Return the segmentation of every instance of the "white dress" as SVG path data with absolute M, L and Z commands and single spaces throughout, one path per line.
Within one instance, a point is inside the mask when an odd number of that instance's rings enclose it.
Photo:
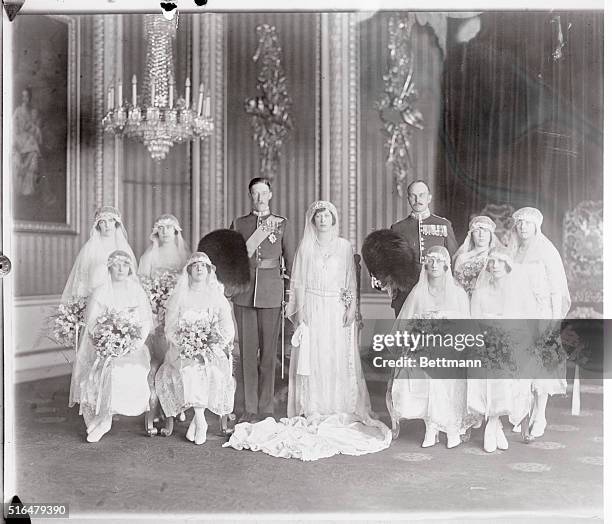
M 538 308 L 535 318 L 563 320 L 570 308 L 571 301 L 567 285 L 567 280 L 561 257 L 552 243 L 538 229 L 536 236 L 532 238 L 526 246 L 521 245 L 514 230 L 510 245 L 513 249 L 515 261 L 520 263 L 529 280 L 530 288 L 537 302 Z M 566 361 L 564 360 L 553 369 L 548 370 L 541 365 L 533 382 L 533 390 L 552 395 L 566 393 L 567 386 L 566 375 Z
M 88 427 L 100 420 L 116 414 L 136 416 L 148 411 L 150 392 L 147 379 L 150 368 L 150 357 L 145 341 L 152 327 L 152 323 L 149 302 L 143 290 L 137 282 L 128 279 L 125 290 L 118 292 L 111 282 L 98 287 L 91 297 L 87 309 L 87 331 L 83 337 L 74 363 L 71 384 L 69 406 L 80 403 L 80 411 Z M 98 360 L 91 338 L 97 318 L 110 308 L 120 311 L 131 309 L 142 327 L 141 340 L 136 344 L 136 348 L 124 356 Z
M 482 274 L 474 291 L 471 302 L 472 317 L 476 319 L 499 319 L 499 326 L 510 336 L 513 361 L 517 370 L 488 371 L 485 377 L 473 378 L 479 375 L 478 371 L 468 370 L 467 395 L 467 408 L 469 413 L 481 417 L 508 416 L 511 423 L 515 425 L 520 423 L 529 412 L 531 397 L 530 387 L 532 382 L 525 376 L 533 362 L 529 355 L 529 347 L 534 341 L 537 335 L 537 326 L 532 319 L 536 313 L 536 303 L 531 298 L 524 275 L 519 274 L 520 268 L 515 268 L 511 274 L 505 276 L 498 286 L 490 285 L 486 269 Z M 512 322 L 503 322 L 504 319 L 513 320 Z M 487 322 L 487 326 L 496 324 Z M 522 317 L 525 322 L 518 322 Z M 501 377 L 494 378 L 496 373 Z
M 342 288 L 349 289 L 355 296 L 355 278 L 352 249 L 350 243 L 344 239 L 337 237 L 335 249 L 327 256 L 320 255 L 314 258 L 305 288 L 303 310 L 307 323 L 301 327 L 303 344 L 292 350 L 289 374 L 288 417 L 302 415 L 307 416 L 315 414 L 324 415 L 336 413 L 354 413 L 366 416 L 370 411 L 370 401 L 361 366 L 355 322 L 347 327 L 342 326 L 345 307 L 340 298 Z
M 169 302 L 166 320 L 166 331 L 169 342 L 169 349 L 162 364 L 155 377 L 155 388 L 163 410 L 166 416 L 174 416 L 192 407 L 206 408 L 219 415 L 232 413 L 235 388 L 235 381 L 232 375 L 232 363 L 222 350 L 216 353 L 212 361 L 205 363 L 190 359 L 181 359 L 179 355 L 180 350 L 175 341 L 176 326 L 183 315 L 204 312 L 218 316 L 220 329 L 223 339 L 223 346 L 231 343 L 234 338 L 234 326 L 230 304 L 221 292 L 213 294 L 206 290 L 195 291 L 190 289 L 181 294 L 177 299 L 171 298 Z
M 470 424 L 467 417 L 466 398 L 466 378 L 450 378 L 436 379 L 429 377 L 420 367 L 408 368 L 407 378 L 396 378 L 393 382 L 391 393 L 393 413 L 390 414 L 395 420 L 404 419 L 421 419 L 434 430 L 449 433 L 462 433 Z M 418 282 L 407 298 L 399 314 L 393 331 L 401 330 L 402 321 L 434 314 L 436 318 L 455 319 L 470 319 L 468 294 L 454 280 L 449 268 L 447 272 L 445 292 L 441 300 L 436 300 L 427 292 L 428 286 L 427 277 L 423 266 Z
M 387 426 L 370 416 L 370 400 L 360 361 L 355 322 L 343 327 L 344 304 L 340 296 L 350 293 L 355 301 L 356 282 L 352 247 L 348 241 L 336 236 L 325 249 L 317 245 L 311 223 L 313 204 L 307 213 L 304 237 L 297 252 L 292 273 L 292 297 L 288 306 L 288 314 L 306 321 L 298 325 L 294 338 L 289 371 L 288 416 L 278 422 L 270 418 L 256 424 L 238 424 L 229 442 L 223 445 L 241 449 L 260 450 L 277 457 L 315 460 L 338 454 L 358 455 L 380 451 L 388 447 L 391 441 L 391 432 Z M 333 215 L 337 229 L 337 212 L 330 202 L 322 202 Z

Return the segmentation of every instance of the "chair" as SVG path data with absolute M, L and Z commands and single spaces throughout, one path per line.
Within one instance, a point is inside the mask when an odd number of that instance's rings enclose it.
M 510 239 L 510 235 L 514 222 L 512 216 L 516 208 L 508 204 L 488 204 L 478 213 L 470 215 L 470 220 L 477 216 L 487 216 L 495 222 L 496 226 L 496 235 L 503 245 L 507 245 Z
M 566 317 L 572 319 L 603 318 L 603 201 L 584 201 L 565 214 L 563 224 L 563 239 L 562 256 L 568 280 L 568 285 L 572 301 L 572 308 Z M 578 363 L 575 365 L 574 380 L 572 395 L 572 415 L 580 415 L 580 376 Z

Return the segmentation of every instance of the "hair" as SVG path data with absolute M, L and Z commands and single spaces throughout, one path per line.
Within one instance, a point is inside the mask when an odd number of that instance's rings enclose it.
M 508 274 L 512 272 L 512 269 L 510 265 L 504 260 L 503 260 L 506 271 Z M 491 268 L 493 260 L 492 261 L 491 259 L 487 261 L 486 269 L 489 273 L 491 270 Z
M 192 268 L 195 264 L 200 263 L 205 263 L 201 260 L 196 260 L 187 265 L 186 270 L 187 273 L 190 277 L 192 274 Z M 205 264 L 205 266 L 209 275 L 211 272 L 211 268 L 209 265 Z
M 334 214 L 326 207 L 322 207 L 315 210 L 311 219 L 311 223 L 315 226 L 315 217 L 321 212 L 325 211 L 329 211 L 332 217 L 332 225 L 336 225 L 336 218 Z
M 268 187 L 271 191 L 271 186 L 270 182 L 267 178 L 259 177 L 254 177 L 249 183 L 248 188 L 249 192 L 250 192 L 253 186 L 259 183 L 262 183 L 268 186 Z
M 408 185 L 406 189 L 406 193 L 408 194 L 412 186 L 413 186 L 418 183 L 421 183 L 425 185 L 429 193 L 431 194 L 431 190 L 429 185 L 425 180 L 421 179 L 418 179 L 413 181 L 409 184 Z

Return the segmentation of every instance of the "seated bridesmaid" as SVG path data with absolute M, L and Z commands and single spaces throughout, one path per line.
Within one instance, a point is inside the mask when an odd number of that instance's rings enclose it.
M 94 290 L 88 305 L 86 324 L 87 336 L 83 337 L 75 360 L 71 382 L 70 407 L 78 402 L 87 427 L 87 441 L 96 442 L 110 430 L 114 413 L 135 417 L 149 410 L 149 390 L 147 379 L 150 367 L 150 358 L 145 341 L 152 327 L 151 311 L 148 299 L 137 280 L 131 255 L 118 249 L 108 256 L 106 282 Z M 117 331 L 123 332 L 118 337 Z
M 172 287 L 174 280 L 173 276 L 181 272 L 190 254 L 182 235 L 182 230 L 178 220 L 173 214 L 163 214 L 156 219 L 150 237 L 151 243 L 140 259 L 138 274 L 146 279 L 157 279 L 160 283 L 151 285 Z M 159 404 L 155 393 L 154 382 L 155 375 L 164 358 L 167 349 L 167 345 L 164 332 L 165 304 L 158 304 L 155 309 L 156 314 L 154 318 L 156 325 L 155 331 L 150 336 L 147 342 L 151 355 L 151 370 L 149 376 L 149 383 L 151 390 L 150 408 L 152 415 L 147 425 L 147 432 L 151 435 L 157 434 L 158 429 L 153 427 L 153 423 L 160 419 Z M 166 427 L 160 432 L 164 435 L 169 435 L 172 431 L 170 421 L 166 421 Z M 145 289 L 148 287 L 144 281 Z
M 172 417 L 190 408 L 194 407 L 194 416 L 186 434 L 187 439 L 200 445 L 206 441 L 207 424 L 204 411 L 208 409 L 219 416 L 232 413 L 235 384 L 232 372 L 231 353 L 234 331 L 231 307 L 224 295 L 224 289 L 216 277 L 215 268 L 205 253 L 195 253 L 189 259 L 168 302 L 165 329 L 169 349 L 155 379 L 155 388 L 165 415 Z

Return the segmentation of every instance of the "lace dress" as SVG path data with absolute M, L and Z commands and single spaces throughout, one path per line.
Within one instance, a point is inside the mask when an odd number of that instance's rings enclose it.
M 166 320 L 166 329 L 170 347 L 155 377 L 155 388 L 163 410 L 166 416 L 175 416 L 191 407 L 206 408 L 219 415 L 232 413 L 235 388 L 235 381 L 232 375 L 232 362 L 222 350 L 216 352 L 212 360 L 204 363 L 191 359 L 180 358 L 180 349 L 177 345 L 174 334 L 179 320 L 185 315 L 194 316 L 202 313 L 217 315 L 224 346 L 229 344 L 231 355 L 231 344 L 234 338 L 234 326 L 230 303 L 221 295 L 206 296 L 206 293 L 196 292 L 189 290 L 175 304 L 169 305 Z
M 69 405 L 80 404 L 80 412 L 83 416 L 88 427 L 114 414 L 136 416 L 148 411 L 150 392 L 147 380 L 150 368 L 150 358 L 145 342 L 152 325 L 149 303 L 144 292 L 137 282 L 128 282 L 126 290 L 118 293 L 112 284 L 100 286 L 92 295 L 87 310 L 87 331 L 82 338 L 79 350 L 75 360 L 71 382 Z M 141 340 L 137 342 L 136 348 L 126 355 L 114 358 L 99 359 L 91 339 L 91 335 L 97 320 L 108 309 L 121 310 L 130 310 L 141 326 Z
M 370 400 L 362 370 L 356 335 L 356 325 L 343 326 L 344 305 L 341 298 L 344 289 L 355 295 L 355 276 L 352 248 L 349 242 L 341 238 L 335 238 L 327 250 L 316 248 L 308 261 L 302 260 L 294 265 L 293 278 L 299 273 L 298 299 L 301 316 L 306 321 L 298 326 L 293 342 L 299 346 L 292 348 L 289 376 L 288 417 L 278 422 L 270 418 L 256 424 L 238 424 L 229 442 L 223 445 L 241 449 L 259 450 L 276 457 L 293 458 L 309 461 L 329 457 L 336 454 L 360 455 L 379 451 L 389 447 L 391 440 L 391 433 L 388 427 L 370 417 Z M 304 271 L 296 270 L 296 266 L 301 267 Z

